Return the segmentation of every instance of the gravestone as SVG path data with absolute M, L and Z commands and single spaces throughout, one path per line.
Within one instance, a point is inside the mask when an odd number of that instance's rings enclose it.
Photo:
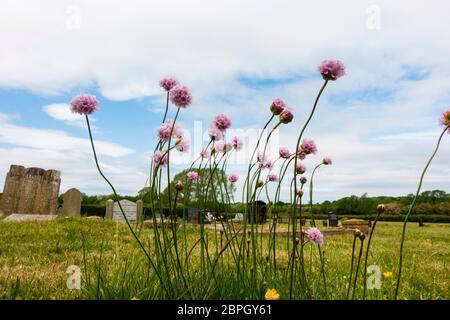
M 79 217 L 80 215 L 82 199 L 83 199 L 83 195 L 80 191 L 75 188 L 72 188 L 65 193 L 63 197 L 63 203 L 61 213 L 61 215 L 68 216 Z
M 241 213 L 237 213 L 234 218 L 233 221 L 241 222 L 244 221 L 244 215 Z
M 197 208 L 190 208 L 188 209 L 187 218 L 188 222 L 195 223 L 197 223 L 199 220 L 199 209 Z
M 44 214 L 46 215 L 32 214 L 11 214 L 4 219 L 4 221 L 9 222 L 17 222 L 38 221 L 50 221 L 54 220 L 59 216 L 57 215 L 52 215 Z
M 339 222 L 339 218 L 338 217 L 335 213 L 331 213 L 330 215 L 329 213 L 328 222 L 328 226 L 331 227 L 337 227 Z
M 120 200 L 120 204 L 127 219 L 130 223 L 138 223 L 142 221 L 143 211 L 142 213 L 143 206 L 131 201 L 127 200 Z M 115 202 L 113 208 L 112 220 L 122 221 L 125 221 L 121 209 L 120 211 L 119 203 Z
M 26 168 L 22 166 L 15 165 L 11 165 L 10 170 L 6 177 L 3 194 L 0 204 L 0 209 L 7 215 L 15 213 L 26 214 L 57 215 L 59 189 L 61 181 L 60 176 L 60 172 L 56 170 L 46 170 L 39 168 Z
M 353 230 L 358 229 L 363 232 L 367 234 L 370 231 L 369 226 L 368 220 L 358 219 L 348 219 L 350 220 L 345 220 L 342 224 L 343 227 L 347 229 L 351 229 Z
M 105 219 L 112 220 L 113 218 L 114 201 L 110 199 L 106 201 L 106 206 Z

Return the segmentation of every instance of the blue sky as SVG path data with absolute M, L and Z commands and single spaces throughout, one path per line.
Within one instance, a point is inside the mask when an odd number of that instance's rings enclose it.
M 219 112 L 226 112 L 232 119 L 234 132 L 253 135 L 270 116 L 268 108 L 273 98 L 283 98 L 295 111 L 294 122 L 281 128 L 274 138 L 269 154 L 275 158 L 279 146 L 293 147 L 299 130 L 311 107 L 322 80 L 315 67 L 325 58 L 341 59 L 346 66 L 348 75 L 328 85 L 305 137 L 316 139 L 319 154 L 307 160 L 306 165 L 311 169 L 325 154 L 333 157 L 335 163 L 317 174 L 317 201 L 367 192 L 371 195 L 401 195 L 413 192 L 421 169 L 441 130 L 437 120 L 441 112 L 450 106 L 450 44 L 442 39 L 442 30 L 450 30 L 450 23 L 445 14 L 450 8 L 447 1 L 438 1 L 431 7 L 417 1 L 349 1 L 344 8 L 334 1 L 303 2 L 299 1 L 194 1 L 189 4 L 182 1 L 139 1 L 125 6 L 118 1 L 42 1 L 39 5 L 20 0 L 4 2 L 0 15 L 0 41 L 9 44 L 0 50 L 0 186 L 11 164 L 57 169 L 62 171 L 62 191 L 74 186 L 89 194 L 110 192 L 95 170 L 83 119 L 69 113 L 67 105 L 75 94 L 84 92 L 96 95 L 102 108 L 93 115 L 94 134 L 99 146 L 102 165 L 121 193 L 134 194 L 144 185 L 151 150 L 156 143 L 155 131 L 161 121 L 166 95 L 158 86 L 159 79 L 170 74 L 191 89 L 195 102 L 180 114 L 180 122 L 191 137 L 194 151 L 180 159 L 180 163 L 189 163 L 200 147 L 196 130 L 205 131 L 212 117 Z M 424 188 L 450 190 L 450 145 L 446 140 L 429 171 Z M 245 167 L 241 159 L 249 152 L 247 148 L 229 170 L 244 175 Z M 187 165 L 175 164 L 174 173 Z M 176 109 L 170 107 L 171 117 Z

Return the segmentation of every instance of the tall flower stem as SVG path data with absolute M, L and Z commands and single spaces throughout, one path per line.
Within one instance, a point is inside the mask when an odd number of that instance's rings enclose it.
M 351 261 L 351 265 L 350 269 L 348 286 L 347 290 L 346 299 L 348 300 L 350 294 L 352 277 L 353 275 L 354 259 L 354 255 L 356 243 L 357 236 L 355 234 L 354 237 L 352 247 Z
M 402 234 L 400 248 L 400 253 L 398 270 L 397 281 L 394 298 L 394 300 L 397 300 L 400 284 L 402 268 L 403 257 L 404 241 L 406 232 L 406 228 L 409 217 L 415 205 L 420 192 L 423 181 L 425 175 L 427 170 L 435 156 L 439 148 L 442 138 L 445 133 L 450 127 L 450 125 L 447 125 L 439 137 L 435 148 L 432 154 L 426 164 L 420 177 L 419 184 L 415 196 L 406 216 L 403 225 Z
M 353 300 L 355 295 L 356 289 L 357 279 L 358 277 L 360 264 L 363 250 L 364 246 L 364 238 L 360 238 L 360 248 L 358 256 L 358 260 L 355 275 L 353 289 L 352 296 L 352 300 Z
M 363 299 L 362 297 L 363 301 L 365 298 L 367 287 L 367 269 L 368 257 L 371 243 L 372 237 L 374 233 L 377 222 L 381 214 L 382 210 L 379 209 L 377 213 L 377 215 L 374 221 L 372 229 L 369 236 L 366 250 L 364 264 L 364 274 L 363 293 Z
M 98 159 L 93 139 L 92 132 L 90 124 L 88 115 L 85 115 L 91 144 L 96 165 L 97 168 L 100 174 L 107 183 L 111 188 L 113 192 L 115 197 L 124 219 L 130 231 L 144 253 L 153 269 L 154 269 L 160 281 L 162 286 L 168 295 L 170 296 L 168 289 L 165 287 L 164 282 L 155 265 L 152 259 L 147 251 L 135 233 L 125 214 L 116 191 L 114 187 L 110 181 L 106 177 L 103 173 L 99 165 Z

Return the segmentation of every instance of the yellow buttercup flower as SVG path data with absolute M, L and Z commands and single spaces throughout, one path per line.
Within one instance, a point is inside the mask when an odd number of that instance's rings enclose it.
M 274 289 L 268 289 L 265 295 L 265 299 L 268 300 L 280 300 L 280 295 L 277 291 L 277 290 L 273 288 Z
M 393 273 L 391 272 L 383 272 L 383 276 L 386 278 L 392 278 L 393 277 Z

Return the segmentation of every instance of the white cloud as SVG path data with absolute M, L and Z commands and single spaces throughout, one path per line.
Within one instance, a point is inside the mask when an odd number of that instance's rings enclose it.
M 48 105 L 43 107 L 44 112 L 45 112 L 51 117 L 56 120 L 62 121 L 70 125 L 79 127 L 84 128 L 86 127 L 86 121 L 84 116 L 71 112 L 69 105 L 64 103 L 59 103 L 55 104 Z

